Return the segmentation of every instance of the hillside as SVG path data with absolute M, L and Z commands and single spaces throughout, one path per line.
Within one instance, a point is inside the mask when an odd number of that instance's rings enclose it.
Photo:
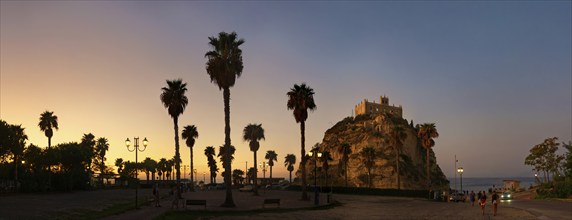
M 341 161 L 342 155 L 338 150 L 343 143 L 349 143 L 352 152 L 348 164 L 348 186 L 359 187 L 367 187 L 367 170 L 359 154 L 362 149 L 368 146 L 372 146 L 376 152 L 375 164 L 372 169 L 372 188 L 397 188 L 396 162 L 395 164 L 396 152 L 391 145 L 390 129 L 394 126 L 401 126 L 406 134 L 400 157 L 401 189 L 427 189 L 425 157 L 426 151 L 419 143 L 416 129 L 403 118 L 384 113 L 371 115 L 367 114 L 358 116 L 354 118 L 348 117 L 337 123 L 331 128 L 326 131 L 323 139 L 319 146 L 319 152 L 329 151 L 333 160 L 329 162 L 329 168 L 327 172 L 328 185 L 339 186 L 345 186 L 345 178 Z M 433 182 L 432 189 L 448 189 L 449 183 L 438 165 L 433 151 L 431 149 L 430 153 L 431 167 L 431 174 Z M 307 165 L 308 184 L 313 184 L 314 174 L 314 158 L 308 158 Z M 318 185 L 324 185 L 326 180 L 325 169 L 322 168 L 322 161 L 318 158 Z M 297 178 L 301 175 L 298 169 Z

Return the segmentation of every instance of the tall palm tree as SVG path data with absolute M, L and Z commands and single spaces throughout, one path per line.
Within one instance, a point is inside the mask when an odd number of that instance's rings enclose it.
M 392 143 L 391 146 L 393 147 L 395 154 L 397 182 L 397 189 L 399 190 L 401 185 L 400 182 L 400 156 L 402 153 L 403 143 L 406 138 L 407 138 L 407 134 L 403 128 L 403 127 L 398 125 L 394 125 L 390 133 Z
M 58 126 L 58 118 L 57 116 L 53 114 L 53 112 L 46 111 L 41 114 L 40 121 L 38 125 L 40 128 L 40 130 L 44 132 L 46 137 L 48 138 L 48 148 L 52 147 L 51 146 L 51 139 L 53 135 L 53 131 L 54 127 L 57 131 L 59 129 Z
M 296 162 L 296 156 L 293 154 L 288 154 L 285 156 L 285 160 L 284 164 L 289 172 L 289 182 L 292 183 L 292 172 L 294 169 L 294 165 Z
M 95 136 L 91 133 L 87 133 L 89 134 L 84 134 L 82 137 L 80 145 L 83 147 L 88 149 L 88 150 L 92 155 L 89 156 L 89 158 L 93 158 L 93 156 L 95 153 L 95 149 L 96 141 Z M 88 170 L 90 178 L 89 177 L 91 183 L 91 176 L 93 173 L 93 169 L 92 165 L 93 161 L 91 160 L 89 161 Z
M 188 103 L 188 99 L 185 94 L 187 90 L 186 85 L 188 84 L 183 83 L 181 79 L 177 79 L 175 80 L 166 80 L 167 87 L 163 87 L 160 99 L 164 106 L 168 111 L 169 115 L 173 118 L 175 137 L 175 158 L 176 180 L 177 186 L 181 185 L 180 184 L 180 158 L 179 147 L 178 124 L 178 119 L 179 115 L 183 114 L 184 110 Z M 177 188 L 177 196 L 181 198 L 180 191 L 180 187 Z
M 328 184 L 328 177 L 329 165 L 329 161 L 331 161 L 333 160 L 329 151 L 324 151 L 321 156 L 320 159 L 322 162 L 322 168 L 324 169 L 325 173 L 325 179 L 326 187 Z
M 103 188 L 103 182 L 103 174 L 106 168 L 105 163 L 106 158 L 105 157 L 106 153 L 109 149 L 109 144 L 107 138 L 101 137 L 97 140 L 95 148 L 96 155 L 100 158 L 98 158 L 99 162 L 98 164 L 100 173 L 100 183 Z
M 361 152 L 360 153 L 361 158 L 362 156 L 363 162 L 367 170 L 368 176 L 368 187 L 371 187 L 371 170 L 375 164 L 376 153 L 375 149 L 371 146 L 370 146 L 363 148 Z
M 264 158 L 268 160 L 268 164 L 270 167 L 270 180 L 272 183 L 272 169 L 274 165 L 274 161 L 277 161 L 277 157 L 278 157 L 277 153 L 273 150 L 268 150 Z
M 251 151 L 253 151 L 254 157 L 254 169 L 255 169 L 253 178 L 254 186 L 254 195 L 258 195 L 257 176 L 257 150 L 258 152 L 260 146 L 259 141 L 265 138 L 264 134 L 264 130 L 261 126 L 261 124 L 249 124 L 244 128 L 243 133 L 243 140 L 245 141 L 249 141 L 249 146 Z
M 189 125 L 184 127 L 182 134 L 182 138 L 186 140 L 186 145 L 189 147 L 190 151 L 190 165 L 191 175 L 190 173 L 191 180 L 190 178 L 191 183 L 195 182 L 194 181 L 194 176 L 192 171 L 194 170 L 193 163 L 193 147 L 195 143 L 195 139 L 198 138 L 199 134 L 198 135 L 197 127 L 193 125 Z M 194 190 L 194 185 L 195 184 L 191 184 L 191 189 Z
M 342 154 L 342 161 L 344 168 L 345 182 L 345 186 L 348 187 L 348 177 L 347 175 L 349 156 L 352 153 L 351 146 L 349 143 L 344 143 L 339 147 L 338 151 Z
M 207 156 L 208 164 L 210 171 L 210 183 L 217 182 L 215 181 L 216 173 L 218 170 L 215 158 L 216 154 L 215 149 L 213 146 L 207 146 L 204 151 L 204 154 Z
M 431 184 L 430 171 L 430 150 L 435 144 L 433 138 L 438 138 L 439 135 L 436 128 L 435 123 L 425 123 L 420 126 L 420 127 L 417 134 L 421 141 L 422 146 L 426 149 L 426 167 L 428 186 L 432 185 Z
M 304 83 L 300 85 L 296 84 L 290 90 L 287 94 L 289 98 L 287 103 L 287 107 L 289 110 L 293 110 L 293 114 L 295 119 L 297 123 L 300 123 L 301 137 L 301 159 L 300 168 L 302 171 L 302 200 L 309 200 L 306 189 L 306 173 L 305 142 L 305 122 L 308 116 L 308 110 L 312 111 L 316 109 L 316 105 L 313 98 L 314 93 L 313 89 L 308 86 Z
M 215 83 L 223 93 L 225 120 L 225 146 L 231 146 L 230 131 L 230 87 L 233 87 L 237 78 L 241 76 L 243 68 L 242 51 L 239 47 L 244 43 L 244 39 L 238 39 L 235 32 L 230 33 L 220 32 L 218 37 L 209 37 L 209 45 L 212 50 L 207 52 L 204 56 L 208 59 L 206 66 L 207 74 L 210 76 L 211 82 Z M 221 205 L 227 207 L 236 207 L 232 198 L 231 183 L 231 162 L 226 162 L 224 166 L 226 175 L 224 177 L 226 188 L 226 193 L 225 202 Z M 227 155 L 230 155 L 231 148 L 229 147 L 225 149 L 228 150 Z

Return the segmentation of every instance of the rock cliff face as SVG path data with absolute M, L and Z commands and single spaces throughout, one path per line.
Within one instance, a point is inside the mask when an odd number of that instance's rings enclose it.
M 342 154 L 339 149 L 345 142 L 351 146 L 351 153 L 347 166 L 348 172 L 348 186 L 357 187 L 368 187 L 367 169 L 360 154 L 363 148 L 370 146 L 375 149 L 375 164 L 371 170 L 371 180 L 373 188 L 397 188 L 396 150 L 392 146 L 392 140 L 389 134 L 394 125 L 402 127 L 406 135 L 399 159 L 401 189 L 427 189 L 426 171 L 426 151 L 421 145 L 417 137 L 417 132 L 415 127 L 404 119 L 390 114 L 378 114 L 374 115 L 360 115 L 354 118 L 350 117 L 344 119 L 326 131 L 322 143 L 318 144 L 320 152 L 328 151 L 332 159 L 329 163 L 327 173 L 323 165 L 323 159 L 318 158 L 317 165 L 317 180 L 319 185 L 346 186 Z M 444 189 L 449 187 L 449 183 L 436 162 L 434 152 L 430 150 L 431 171 L 432 189 Z M 307 165 L 308 183 L 313 185 L 314 175 L 314 158 L 308 158 Z M 299 169 L 296 173 L 299 179 L 301 174 Z

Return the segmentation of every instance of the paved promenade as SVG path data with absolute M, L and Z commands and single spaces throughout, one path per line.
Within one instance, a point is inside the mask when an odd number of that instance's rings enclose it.
M 554 215 L 547 215 L 542 213 L 542 207 L 535 205 L 535 211 L 531 211 L 527 208 L 521 208 L 514 205 L 516 203 L 502 202 L 499 206 L 498 216 L 492 216 L 492 207 L 489 202 L 486 208 L 486 214 L 482 215 L 480 209 L 476 204 L 473 208 L 470 203 L 450 203 L 429 201 L 424 199 L 414 198 L 371 196 L 341 195 L 335 194 L 333 198 L 342 203 L 342 205 L 327 209 L 310 210 L 301 208 L 315 207 L 313 201 L 300 201 L 301 192 L 265 190 L 260 191 L 261 196 L 254 196 L 249 192 L 232 191 L 237 208 L 226 208 L 220 207 L 224 199 L 225 190 L 189 192 L 182 195 L 187 199 L 203 199 L 207 201 L 206 211 L 234 211 L 238 212 L 261 209 L 263 200 L 270 198 L 277 198 L 281 199 L 280 209 L 293 211 L 251 213 L 247 215 L 240 215 L 208 217 L 208 219 L 302 219 L 306 220 L 315 219 L 476 219 L 511 219 L 572 220 L 572 202 L 558 202 L 561 212 Z M 81 210 L 102 210 L 111 203 L 134 201 L 134 190 L 101 190 L 99 191 L 33 195 L 13 195 L 0 197 L 0 219 L 56 219 L 66 213 Z M 162 207 L 144 206 L 137 210 L 133 210 L 114 216 L 110 216 L 104 219 L 152 219 L 171 210 L 176 212 L 191 213 L 206 209 L 202 206 L 193 206 L 171 209 L 172 196 L 163 199 L 161 203 Z M 150 190 L 140 190 L 140 198 L 150 197 Z M 322 205 L 326 203 L 326 195 L 322 193 L 320 201 Z M 514 202 L 527 202 L 522 199 Z M 276 205 L 269 205 L 273 210 Z M 534 201 L 538 202 L 551 202 L 549 201 Z M 313 198 L 313 194 L 309 193 L 310 197 Z

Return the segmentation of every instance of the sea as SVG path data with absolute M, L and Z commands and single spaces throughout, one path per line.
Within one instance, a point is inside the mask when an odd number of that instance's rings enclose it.
M 499 177 L 485 178 L 470 178 L 462 177 L 462 191 L 472 191 L 476 192 L 485 190 L 487 192 L 491 188 L 503 188 L 504 184 L 503 180 L 520 180 L 520 187 L 527 189 L 532 186 L 537 184 L 534 177 L 511 177 L 503 178 Z M 461 191 L 461 181 L 459 176 L 457 176 L 457 181 L 456 189 Z M 449 178 L 450 184 L 450 188 L 454 190 L 455 188 L 455 182 L 454 178 Z

